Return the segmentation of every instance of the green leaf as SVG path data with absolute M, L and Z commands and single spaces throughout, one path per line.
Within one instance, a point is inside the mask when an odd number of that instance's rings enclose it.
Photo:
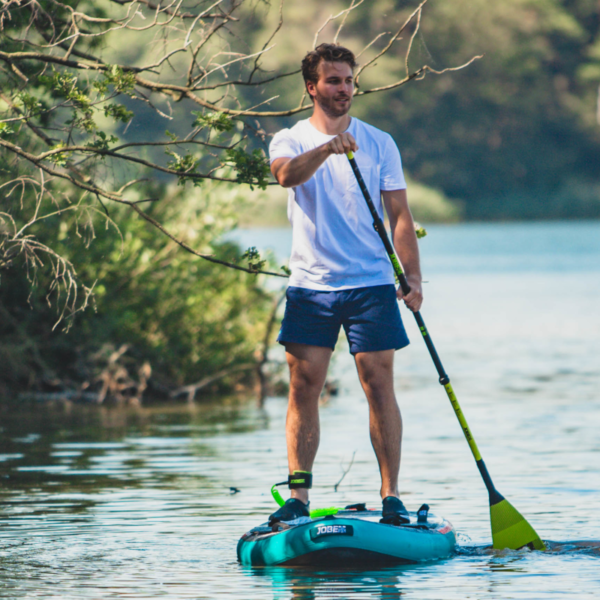
M 92 84 L 99 94 L 103 96 L 109 93 L 110 86 L 112 86 L 115 93 L 120 94 L 120 93 L 133 96 L 135 81 L 135 74 L 130 71 L 125 71 L 117 65 L 112 65 L 110 69 L 103 72 L 103 79 L 96 81 Z
M 110 71 L 106 73 L 105 77 L 109 83 L 113 86 L 115 92 L 130 95 L 133 93 L 135 82 L 135 76 L 133 72 L 129 71 L 125 72 L 122 68 L 117 65 L 113 65 Z
M 127 110 L 125 106 L 121 104 L 109 104 L 104 107 L 104 112 L 105 116 L 109 116 L 113 118 L 118 121 L 125 123 L 129 122 L 133 118 L 134 114 L 132 111 Z
M 93 112 L 90 110 L 82 113 L 80 117 L 77 116 L 77 111 L 74 111 L 73 118 L 70 122 L 75 127 L 87 133 L 95 133 L 97 129 L 97 125 L 93 119 Z
M 224 113 L 216 112 L 212 112 L 204 114 L 199 111 L 192 111 L 192 114 L 197 115 L 192 125 L 195 127 L 209 127 L 209 128 L 219 132 L 230 132 L 234 127 L 234 122 L 231 117 Z
M 425 228 L 417 222 L 414 222 L 414 227 L 417 238 L 420 239 L 426 236 L 427 236 L 427 232 Z
M 62 167 L 66 167 L 69 159 L 73 153 L 69 151 L 54 154 L 48 157 L 47 161 L 48 160 L 57 166 Z M 60 142 L 54 146 L 50 149 L 53 150 L 60 149 L 66 145 L 64 142 Z
M 40 100 L 36 97 L 32 95 L 25 92 L 20 92 L 17 96 L 17 100 L 22 104 L 24 109 L 26 113 L 30 114 L 36 112 L 42 108 L 42 104 Z
M 98 131 L 96 135 L 97 139 L 93 142 L 87 144 L 86 147 L 102 150 L 109 150 L 109 144 L 117 143 L 120 139 L 112 134 L 109 138 L 104 131 Z
M 0 137 L 6 138 L 11 137 L 15 133 L 13 129 L 6 123 L 0 123 Z
M 269 162 L 260 150 L 256 149 L 249 153 L 240 148 L 226 149 L 226 154 L 228 159 L 228 163 L 233 167 L 236 172 L 236 180 L 240 183 L 248 183 L 253 191 L 255 185 L 264 190 L 267 186 L 267 178 L 270 172 Z
M 266 263 L 266 260 L 262 259 L 259 252 L 256 247 L 249 247 L 244 253 L 241 258 L 242 260 L 246 259 L 248 262 L 248 268 L 252 271 L 256 272 L 257 271 L 262 270 Z
M 196 173 L 197 165 L 199 161 L 197 157 L 189 152 L 188 152 L 183 156 L 181 156 L 168 147 L 166 148 L 165 153 L 173 158 L 173 160 L 168 162 L 167 166 L 171 169 L 179 172 L 178 175 L 179 180 L 177 185 L 185 185 L 186 182 L 191 180 L 194 186 L 197 187 L 201 185 L 202 180 L 198 178 L 189 177 L 189 174 Z

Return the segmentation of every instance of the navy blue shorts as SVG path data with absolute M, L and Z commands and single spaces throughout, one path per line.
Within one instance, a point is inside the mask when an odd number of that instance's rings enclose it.
M 296 343 L 330 348 L 334 350 L 342 325 L 348 338 L 351 354 L 402 348 L 408 345 L 409 341 L 401 319 L 394 285 L 390 284 L 337 291 L 319 291 L 296 287 L 288 287 L 286 294 L 287 302 L 281 329 L 277 341 L 281 344 Z

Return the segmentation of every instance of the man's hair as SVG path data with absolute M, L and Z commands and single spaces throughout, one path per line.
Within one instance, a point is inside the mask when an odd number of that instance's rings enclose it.
M 346 48 L 335 44 L 323 43 L 318 46 L 313 50 L 307 53 L 302 62 L 302 73 L 305 83 L 310 82 L 317 84 L 318 80 L 318 66 L 322 61 L 333 62 L 345 62 L 354 70 L 357 66 L 353 52 Z

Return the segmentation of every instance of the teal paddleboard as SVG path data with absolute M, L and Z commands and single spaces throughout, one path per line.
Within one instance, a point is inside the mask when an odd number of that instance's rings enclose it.
M 238 560 L 245 566 L 287 566 L 304 565 L 320 567 L 380 565 L 414 563 L 445 558 L 453 553 L 456 543 L 454 527 L 446 520 L 427 513 L 419 519 L 416 513 L 409 513 L 410 523 L 398 526 L 380 523 L 381 511 L 365 510 L 340 510 L 337 514 L 319 518 L 302 517 L 288 523 L 280 523 L 270 528 L 267 523 L 252 529 L 242 536 L 237 545 Z

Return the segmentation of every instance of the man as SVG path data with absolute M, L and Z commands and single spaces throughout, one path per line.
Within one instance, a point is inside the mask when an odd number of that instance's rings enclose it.
M 353 73 L 356 63 L 352 51 L 337 45 L 322 44 L 303 58 L 302 69 L 306 89 L 314 104 L 312 117 L 277 133 L 270 144 L 271 171 L 281 186 L 289 189 L 289 216 L 293 229 L 293 244 L 290 262 L 291 274 L 285 313 L 278 341 L 285 346 L 290 373 L 290 390 L 286 429 L 291 498 L 269 518 L 271 524 L 310 515 L 308 490 L 312 482 L 311 472 L 319 442 L 318 401 L 324 384 L 331 355 L 342 325 L 345 330 L 369 406 L 370 436 L 377 457 L 382 481 L 383 521 L 397 524 L 408 521 L 406 509 L 399 498 L 398 481 L 402 432 L 402 422 L 393 387 L 393 367 L 394 351 L 408 345 L 396 298 L 403 299 L 410 310 L 419 311 L 422 301 L 421 277 L 417 242 L 407 197 L 399 152 L 391 136 L 349 115 L 354 89 Z M 389 217 L 394 244 L 412 291 L 403 298 L 401 290 L 396 291 L 392 268 L 346 156 L 347 151 L 352 151 L 379 212 L 383 214 L 382 198 Z

